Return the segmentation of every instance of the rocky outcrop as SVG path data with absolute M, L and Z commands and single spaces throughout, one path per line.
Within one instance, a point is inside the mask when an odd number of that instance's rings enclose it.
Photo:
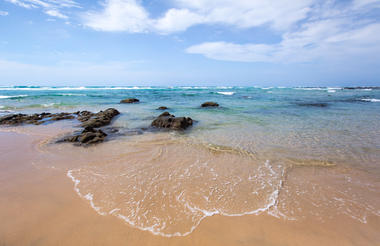
M 128 99 L 124 99 L 119 102 L 122 103 L 130 103 L 128 104 L 134 103 L 138 103 L 139 101 L 139 99 L 133 98 L 126 98 Z
M 120 114 L 119 111 L 113 108 L 106 109 L 108 110 L 98 112 L 98 113 L 94 114 L 88 111 L 85 111 L 79 112 L 78 116 L 78 120 L 84 122 L 80 125 L 85 128 L 88 127 L 97 128 L 102 127 L 107 125 L 111 122 L 114 117 Z
M 110 124 L 114 117 L 120 114 L 119 111 L 113 108 L 108 109 L 97 113 L 93 113 L 88 111 L 80 111 L 73 113 L 65 113 L 65 112 L 53 114 L 49 113 L 45 113 L 29 115 L 25 114 L 13 114 L 4 116 L 0 118 L 0 125 L 9 125 L 30 124 L 39 125 L 46 122 L 53 121 L 58 121 L 68 119 L 73 119 L 77 118 L 81 123 L 81 127 L 85 128 L 82 131 L 71 136 L 67 136 L 57 142 L 70 142 L 82 144 L 92 144 L 96 143 L 103 142 L 107 136 L 107 134 L 101 130 L 96 128 L 102 127 Z M 109 132 L 114 132 L 116 129 L 110 129 Z
M 218 103 L 214 102 L 206 102 L 202 104 L 201 107 L 217 107 L 220 105 Z
M 39 125 L 46 122 L 53 121 L 57 121 L 69 119 L 74 119 L 75 117 L 73 114 L 69 113 L 65 113 L 65 112 L 53 114 L 43 112 L 45 113 L 28 115 L 26 114 L 12 114 L 1 117 L 0 118 L 0 125 L 11 125 L 30 124 Z
M 73 136 L 66 137 L 61 141 L 66 142 L 70 142 L 75 143 L 84 144 L 88 145 L 97 143 L 102 142 L 104 141 L 107 136 L 107 134 L 103 132 L 103 131 L 99 129 L 97 130 L 91 127 L 86 127 L 81 133 Z
M 169 109 L 165 106 L 160 106 L 160 107 L 156 109 L 158 110 L 165 110 Z
M 161 128 L 163 128 L 175 130 L 184 130 L 193 124 L 193 120 L 191 118 L 187 117 L 176 117 L 168 112 L 164 112 L 154 120 L 151 124 L 152 127 Z

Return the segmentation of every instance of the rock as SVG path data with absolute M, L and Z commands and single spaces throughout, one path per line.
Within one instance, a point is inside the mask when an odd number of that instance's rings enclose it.
M 83 144 L 87 144 L 87 145 L 96 143 L 103 142 L 108 134 L 105 133 L 101 130 L 95 130 L 94 128 L 90 127 L 86 127 L 79 135 L 71 136 L 67 137 L 62 140 L 65 142 L 70 142 Z
M 86 128 L 87 127 L 97 128 L 108 125 L 112 120 L 114 117 L 120 114 L 117 110 L 113 108 L 110 108 L 104 111 L 101 111 L 91 116 L 87 113 L 88 111 L 85 114 L 85 116 L 78 116 L 81 117 L 81 121 L 83 122 L 81 126 Z
M 67 113 L 57 113 L 59 114 L 54 114 L 54 116 L 49 119 L 52 121 L 56 121 L 69 119 L 73 119 L 76 117 L 71 114 Z
M 324 108 L 322 107 L 326 107 L 329 105 L 326 103 L 297 103 L 298 106 L 309 107 L 319 107 Z
M 89 111 L 79 111 L 74 114 L 78 115 L 77 119 L 82 122 L 84 122 L 88 120 L 95 115 L 95 114 Z
M 220 105 L 218 103 L 214 102 L 206 102 L 202 104 L 201 107 L 217 107 Z
M 25 114 L 13 114 L 4 116 L 0 118 L 0 125 L 9 125 L 30 124 L 39 125 L 41 124 L 48 121 L 56 121 L 69 119 L 73 119 L 75 118 L 72 114 L 68 113 L 59 113 L 53 114 L 43 112 L 45 113 L 29 115 Z
M 169 109 L 165 106 L 160 106 L 160 107 L 156 109 L 158 110 L 165 110 Z
M 166 112 L 163 113 L 158 116 L 159 117 L 166 117 L 170 116 L 171 117 L 175 117 L 175 116 L 170 114 L 170 113 L 166 111 Z
M 168 112 L 164 112 L 164 113 L 157 117 L 151 124 L 152 127 L 160 128 L 164 128 L 176 130 L 184 130 L 193 124 L 193 120 L 191 118 L 187 117 L 176 117 Z
M 139 101 L 139 99 L 133 98 L 126 98 L 128 99 L 124 99 L 119 102 L 121 103 L 138 103 Z

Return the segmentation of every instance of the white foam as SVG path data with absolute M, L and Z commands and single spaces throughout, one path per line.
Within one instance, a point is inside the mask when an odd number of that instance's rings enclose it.
M 8 96 L 0 95 L 0 99 L 4 99 L 17 98 L 27 97 L 29 95 L 22 95 Z
M 82 94 L 68 93 L 62 93 L 57 95 L 62 96 L 86 96 L 86 94 Z
M 309 87 L 305 88 L 301 87 L 297 87 L 293 89 L 300 90 L 326 90 L 326 88 L 314 87 L 307 88 Z
M 235 92 L 216 92 L 219 94 L 226 95 L 230 96 L 235 94 Z
M 331 93 L 335 93 L 336 91 L 337 90 L 330 89 L 326 92 Z
M 230 217 L 250 215 L 257 215 L 266 212 L 270 215 L 277 217 L 278 213 L 274 213 L 270 209 L 275 207 L 278 202 L 279 191 L 282 186 L 282 181 L 283 173 L 281 174 L 275 171 L 269 161 L 268 159 L 261 168 L 265 173 L 269 175 L 271 180 L 275 181 L 274 183 L 270 182 L 268 184 L 273 187 L 273 191 L 269 192 L 266 202 L 262 207 L 256 208 L 250 211 L 243 211 L 240 213 L 232 213 L 224 211 L 219 208 L 214 208 L 204 209 L 192 204 L 187 198 L 185 191 L 183 190 L 175 197 L 176 201 L 183 205 L 194 217 L 193 224 L 189 227 L 187 231 L 181 232 L 166 233 L 162 230 L 166 227 L 166 222 L 160 222 L 159 219 L 154 217 L 154 222 L 146 225 L 136 222 L 134 217 L 138 216 L 138 211 L 131 211 L 131 215 L 125 215 L 119 207 L 108 208 L 106 213 L 103 208 L 96 205 L 94 195 L 93 193 L 87 192 L 84 196 L 80 191 L 79 186 L 81 182 L 79 179 L 74 177 L 74 173 L 82 171 L 79 169 L 67 171 L 67 176 L 74 182 L 74 189 L 80 197 L 89 201 L 91 207 L 99 214 L 104 216 L 107 215 L 111 215 L 123 220 L 130 225 L 141 230 L 150 232 L 155 235 L 166 237 L 175 237 L 186 236 L 192 233 L 199 225 L 203 219 L 216 215 L 228 216 Z M 140 220 L 140 216 L 136 217 Z M 208 199 L 205 198 L 208 204 Z M 213 171 L 212 167 L 210 171 Z M 136 202 L 140 204 L 140 201 Z
M 42 104 L 43 107 L 51 107 L 55 105 L 59 105 L 55 103 L 48 103 L 46 104 Z
M 380 99 L 362 99 L 362 101 L 371 102 L 380 102 Z

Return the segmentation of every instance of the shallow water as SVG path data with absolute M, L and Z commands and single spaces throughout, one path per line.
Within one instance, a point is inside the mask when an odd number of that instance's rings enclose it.
M 72 112 L 83 109 L 94 111 L 114 107 L 122 113 L 111 125 L 131 129 L 148 127 L 153 116 L 160 114 L 155 109 L 159 106 L 168 106 L 170 112 L 178 116 L 189 116 L 198 122 L 186 132 L 147 132 L 142 135 L 120 137 L 89 148 L 76 147 L 69 144 L 52 144 L 58 132 L 70 132 L 79 124 L 75 121 L 37 126 L 16 128 L 30 134 L 46 130 L 50 141 L 40 144 L 39 150 L 44 154 L 32 163 L 39 167 L 56 168 L 73 181 L 74 190 L 94 209 L 102 216 L 116 216 L 134 227 L 167 237 L 188 235 L 195 230 L 204 218 L 217 214 L 227 216 L 239 216 L 265 213 L 283 220 L 302 220 L 312 217 L 323 221 L 335 218 L 342 215 L 360 223 L 366 223 L 369 217 L 380 218 L 380 104 L 375 100 L 380 99 L 380 90 L 346 90 L 338 88 L 256 88 L 225 87 L 137 88 L 130 87 L 117 88 L 51 88 L 9 87 L 0 89 L 0 102 L 2 113 L 11 111 L 28 113 L 47 111 L 54 112 L 67 111 Z M 205 101 L 217 101 L 222 107 L 213 109 L 202 109 L 199 105 Z M 119 104 L 120 99 L 137 96 L 142 103 L 129 105 Z

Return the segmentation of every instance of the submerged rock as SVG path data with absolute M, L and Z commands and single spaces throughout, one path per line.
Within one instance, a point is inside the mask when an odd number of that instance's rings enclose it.
M 206 102 L 202 104 L 201 107 L 217 107 L 220 105 L 218 103 L 214 102 Z
M 326 103 L 297 103 L 298 106 L 309 107 L 323 107 L 321 108 L 326 107 L 329 105 Z
M 126 98 L 128 99 L 124 99 L 119 102 L 121 103 L 138 103 L 139 101 L 139 99 L 133 98 Z
M 191 118 L 187 117 L 176 117 L 168 112 L 164 112 L 154 120 L 151 124 L 152 127 L 161 128 L 171 129 L 176 130 L 184 130 L 193 124 L 193 120 Z

